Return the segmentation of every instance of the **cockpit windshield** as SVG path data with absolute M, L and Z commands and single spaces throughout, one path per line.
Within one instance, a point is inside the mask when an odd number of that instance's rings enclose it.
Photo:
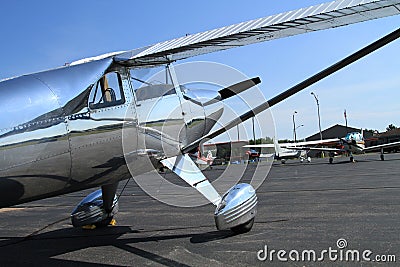
M 361 133 L 355 132 L 350 132 L 352 133 L 348 133 L 345 138 L 345 140 L 350 141 L 354 140 L 355 141 L 363 141 L 363 135 L 362 137 Z

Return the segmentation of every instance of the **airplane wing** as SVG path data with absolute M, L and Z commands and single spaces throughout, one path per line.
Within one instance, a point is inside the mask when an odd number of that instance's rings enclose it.
M 283 148 L 291 149 L 294 147 L 301 147 L 313 145 L 321 145 L 329 143 L 339 142 L 341 140 L 337 138 L 332 138 L 334 139 L 327 139 L 311 141 L 300 142 L 292 143 L 279 143 L 279 146 Z M 257 145 L 245 145 L 244 147 L 264 148 L 269 148 L 274 147 L 274 144 L 259 144 Z
M 309 151 L 316 151 L 333 152 L 346 152 L 346 150 L 342 149 L 335 148 L 331 148 L 315 147 L 301 147 L 298 146 L 294 147 L 287 147 L 286 149 L 294 150 Z
M 382 149 L 387 148 L 393 147 L 400 146 L 400 141 L 396 142 L 395 142 L 379 145 L 367 147 L 364 150 L 364 152 L 367 152 L 378 151 Z
M 400 14 L 400 0 L 340 0 L 331 2 L 274 15 L 227 26 L 166 41 L 145 47 L 129 51 L 121 52 L 113 54 L 115 62 L 132 67 L 143 67 L 169 63 L 175 61 L 195 56 L 237 47 L 315 31 L 347 25 L 360 22 L 393 15 Z M 91 61 L 89 59 L 78 61 L 80 62 Z M 97 59 L 102 56 L 92 58 Z
M 258 144 L 254 145 L 246 145 L 242 147 L 251 148 L 274 148 L 275 145 L 273 144 Z
M 298 150 L 308 150 L 317 151 L 336 152 L 343 152 L 347 151 L 343 149 L 331 148 L 315 147 L 293 146 L 280 146 L 287 149 Z M 387 148 L 400 146 L 400 141 L 396 141 L 398 142 L 395 142 L 384 144 L 362 148 L 359 149 L 363 149 L 364 152 L 368 152 L 379 151 L 382 149 Z M 336 140 L 340 140 L 342 139 L 338 139 Z M 351 145 L 355 146 L 354 144 Z M 319 143 L 322 144 L 324 143 Z
M 308 141 L 293 143 L 280 144 L 282 148 L 283 147 L 286 147 L 301 146 L 320 145 L 323 145 L 329 143 L 335 143 L 340 141 L 340 139 L 338 138 L 333 138 L 331 139 L 324 139 L 320 140 Z

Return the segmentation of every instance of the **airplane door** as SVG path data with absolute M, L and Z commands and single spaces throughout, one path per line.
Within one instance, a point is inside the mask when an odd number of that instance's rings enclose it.
M 131 147 L 135 148 L 137 143 L 136 124 L 137 124 L 135 106 L 131 104 L 133 98 L 128 76 L 123 68 L 122 70 L 107 73 L 96 82 L 91 89 L 85 108 L 81 111 L 70 116 L 69 121 L 72 164 L 72 168 L 70 186 L 77 184 L 81 186 L 98 185 L 107 182 L 111 183 L 131 177 L 124 158 L 123 135 L 124 126 L 131 127 L 130 136 L 129 140 Z
M 138 120 L 138 148 L 135 164 L 130 167 L 133 174 L 140 170 L 144 170 L 149 171 L 158 167 L 157 163 L 162 157 L 175 156 L 180 153 L 180 146 L 186 135 L 186 127 L 180 99 L 176 92 L 174 85 L 166 78 L 165 71 L 161 71 L 147 79 L 139 75 L 142 70 L 138 70 L 132 69 L 130 73 L 135 93 L 136 101 L 136 108 Z
M 179 98 L 174 92 L 173 86 L 166 84 L 152 85 L 143 87 L 136 90 L 137 102 L 136 108 L 138 115 L 138 145 L 139 153 L 144 153 L 152 156 L 157 155 L 161 157 L 175 155 L 178 153 L 181 139 L 183 138 L 184 124 Z M 146 164 L 147 171 L 153 167 L 146 158 L 143 168 Z

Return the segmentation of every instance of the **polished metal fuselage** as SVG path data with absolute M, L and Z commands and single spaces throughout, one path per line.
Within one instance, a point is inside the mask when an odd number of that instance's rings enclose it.
M 213 126 L 213 122 L 206 122 L 206 113 L 202 107 L 181 98 L 176 94 L 140 102 L 135 97 L 135 92 L 129 77 L 129 69 L 114 63 L 112 58 L 105 59 L 23 76 L 0 82 L 0 168 L 0 208 L 25 202 L 116 182 L 152 170 L 156 161 L 163 157 L 179 155 L 181 147 L 199 138 Z M 116 105 L 93 109 L 87 102 L 93 86 L 108 71 L 116 71 L 121 75 L 123 94 L 123 102 Z M 216 109 L 214 123 L 222 111 Z

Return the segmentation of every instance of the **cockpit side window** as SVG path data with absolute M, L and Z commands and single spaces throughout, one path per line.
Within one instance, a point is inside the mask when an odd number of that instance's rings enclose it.
M 153 100 L 163 97 L 172 95 L 176 95 L 176 91 L 174 86 L 171 81 L 170 74 L 165 72 L 168 70 L 163 66 L 162 67 L 158 67 L 146 69 L 130 69 L 130 73 L 131 83 L 135 91 L 136 99 L 139 102 L 152 99 Z M 183 93 L 185 89 L 181 84 L 178 88 Z
M 157 84 L 153 85 L 150 85 L 143 87 L 138 88 L 135 92 L 138 101 L 141 101 L 149 99 L 157 98 L 169 95 L 175 94 L 175 90 L 174 85 L 170 84 Z
M 123 92 L 121 76 L 118 72 L 110 72 L 101 77 L 93 86 L 90 93 L 89 98 L 89 106 L 91 109 L 95 109 L 124 104 L 125 100 Z

